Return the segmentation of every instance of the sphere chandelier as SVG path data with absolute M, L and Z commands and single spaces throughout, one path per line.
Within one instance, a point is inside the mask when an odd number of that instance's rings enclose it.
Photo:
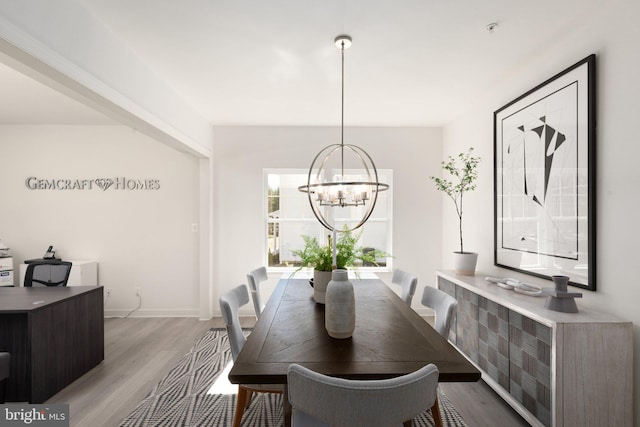
M 350 212 L 346 214 L 336 212 L 336 208 L 347 208 L 358 207 L 360 215 L 355 220 L 355 226 L 346 229 L 352 231 L 362 226 L 370 217 L 375 207 L 379 192 L 389 189 L 389 184 L 380 183 L 376 167 L 372 158 L 366 151 L 356 145 L 344 143 L 344 51 L 352 45 L 351 36 L 341 35 L 335 38 L 334 42 L 341 51 L 342 60 L 341 125 L 341 142 L 337 144 L 332 144 L 325 147 L 315 156 L 309 169 L 307 184 L 298 187 L 299 191 L 307 193 L 309 202 L 315 216 L 324 227 L 331 231 L 345 231 L 336 227 L 336 218 L 346 222 L 354 222 Z M 326 207 L 331 208 L 327 213 L 324 212 Z

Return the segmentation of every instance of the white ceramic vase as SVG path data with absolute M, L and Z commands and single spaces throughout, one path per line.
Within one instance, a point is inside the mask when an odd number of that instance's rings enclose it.
M 332 271 L 319 271 L 314 269 L 313 278 L 313 285 L 314 291 L 313 295 L 314 301 L 321 304 L 325 304 L 325 299 L 327 286 L 330 281 L 332 277 Z
M 478 255 L 477 253 L 473 252 L 454 252 L 454 269 L 457 274 L 466 275 L 474 275 L 475 273 Z
M 333 271 L 332 278 L 327 287 L 326 295 L 325 316 L 325 327 L 329 335 L 334 338 L 344 339 L 352 336 L 355 328 L 355 298 L 353 285 L 348 279 L 348 275 L 347 270 L 338 269 Z

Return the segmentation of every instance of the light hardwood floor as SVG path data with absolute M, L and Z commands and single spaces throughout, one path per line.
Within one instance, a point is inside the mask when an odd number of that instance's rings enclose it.
M 70 407 L 70 425 L 80 427 L 117 426 L 142 400 L 159 380 L 168 372 L 206 330 L 212 327 L 224 327 L 220 318 L 209 321 L 199 321 L 194 318 L 127 318 L 123 319 L 105 319 L 105 360 L 98 366 L 47 401 L 47 403 L 68 403 Z M 528 426 L 526 422 L 497 396 L 483 381 L 476 383 L 441 383 L 442 389 L 463 417 L 469 427 L 518 426 Z M 252 326 L 253 319 L 242 319 L 246 326 Z

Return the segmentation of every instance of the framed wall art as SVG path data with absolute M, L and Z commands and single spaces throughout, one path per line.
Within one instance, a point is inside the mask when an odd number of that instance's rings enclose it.
M 495 265 L 536 276 L 550 279 L 554 275 L 570 276 L 570 284 L 595 292 L 595 55 L 590 55 L 494 112 Z

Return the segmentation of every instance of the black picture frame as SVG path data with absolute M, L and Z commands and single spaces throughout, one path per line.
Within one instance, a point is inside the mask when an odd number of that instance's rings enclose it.
M 494 112 L 494 212 L 495 222 L 494 257 L 496 266 L 548 279 L 555 275 L 569 276 L 571 285 L 592 291 L 596 290 L 595 156 L 596 119 L 595 84 L 595 55 L 592 54 L 549 79 Z

